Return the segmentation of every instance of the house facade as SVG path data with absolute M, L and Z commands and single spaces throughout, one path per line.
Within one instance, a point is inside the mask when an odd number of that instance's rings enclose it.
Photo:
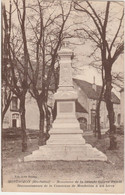
M 79 112 L 79 110 L 75 109 L 78 111 L 76 112 L 77 118 L 80 122 L 80 123 L 86 123 L 86 127 L 85 128 L 88 130 L 93 130 L 94 132 L 95 127 L 96 107 L 99 97 L 101 90 L 101 86 L 97 85 L 94 83 L 92 84 L 83 80 L 73 79 L 75 89 L 77 90 L 78 96 L 78 100 L 81 105 L 85 108 L 85 112 Z M 100 109 L 100 124 L 102 129 L 108 129 L 109 127 L 108 117 L 108 113 L 106 108 L 106 104 L 103 97 L 101 102 Z M 118 97 L 112 92 L 112 99 L 114 111 L 115 117 L 115 124 L 118 128 L 120 126 L 121 122 L 119 119 L 119 115 L 121 115 L 120 106 L 120 101 Z M 83 129 L 84 127 L 85 125 L 83 124 Z
M 96 105 L 99 97 L 99 95 L 101 90 L 101 86 L 99 86 L 94 83 L 92 84 L 82 80 L 74 79 L 73 80 L 74 87 L 78 94 L 78 99 L 76 103 L 76 115 L 82 129 L 85 130 L 93 130 L 94 132 L 95 126 Z M 27 129 L 39 129 L 39 112 L 37 104 L 35 99 L 31 97 L 30 93 L 27 93 L 26 98 L 26 125 Z M 19 101 L 16 96 L 13 96 L 12 99 L 10 106 L 5 116 L 3 123 L 3 128 L 17 128 L 21 127 L 20 118 L 19 105 Z M 108 115 L 105 102 L 103 100 L 101 103 L 100 111 L 100 115 L 101 129 L 105 129 L 109 127 L 108 119 Z M 120 126 L 121 122 L 119 119 L 119 115 L 121 115 L 120 102 L 119 98 L 113 93 L 112 94 L 112 98 L 115 115 L 115 124 L 116 126 Z M 53 108 L 54 106 L 54 95 L 52 91 L 49 91 L 49 96 L 48 103 L 49 107 Z

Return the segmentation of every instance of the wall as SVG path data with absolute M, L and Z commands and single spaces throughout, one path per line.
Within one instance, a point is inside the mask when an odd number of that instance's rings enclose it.
M 26 98 L 26 128 L 29 129 L 39 129 L 39 112 L 37 104 L 34 98 L 33 99 L 29 93 L 27 93 Z M 20 119 L 20 115 L 19 112 L 15 112 L 10 110 L 11 105 L 8 109 L 7 114 L 6 112 L 3 124 L 3 128 L 10 128 L 12 127 L 12 123 L 13 115 L 15 114 L 19 114 L 19 118 L 15 120 L 17 120 L 17 127 L 21 127 Z M 18 101 L 18 109 L 19 107 L 19 99 Z
M 3 122 L 3 128 L 9 128 L 11 125 L 10 121 L 11 123 L 11 117 L 10 108 L 9 108 L 5 115 Z
M 108 111 L 107 113 L 106 103 L 103 101 L 101 102 L 100 111 L 100 119 L 101 127 L 105 129 L 106 127 L 106 129 L 109 128 Z M 115 125 L 118 126 L 118 122 L 117 117 L 118 119 L 118 115 L 120 112 L 120 105 L 118 104 L 113 104 L 113 106 L 115 114 Z
M 115 124 L 118 128 L 120 125 L 119 123 L 118 125 L 118 115 L 122 115 L 120 113 L 120 104 L 114 104 L 113 106 L 115 114 Z
M 26 128 L 29 129 L 39 129 L 39 112 L 37 104 L 35 99 L 31 97 L 32 96 L 28 93 L 27 92 L 26 99 Z

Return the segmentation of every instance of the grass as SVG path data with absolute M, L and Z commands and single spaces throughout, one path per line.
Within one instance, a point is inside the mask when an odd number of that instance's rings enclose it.
M 109 138 L 105 134 L 101 140 L 99 140 L 91 135 L 92 136 L 85 136 L 86 142 L 91 144 L 93 147 L 97 147 L 98 149 L 106 154 L 108 158 L 108 162 L 92 161 L 86 161 L 88 162 L 80 161 L 48 161 L 26 162 L 23 161 L 24 156 L 28 155 L 34 150 L 38 149 L 38 140 L 29 138 L 28 143 L 28 148 L 27 152 L 23 153 L 21 151 L 21 140 L 19 139 L 13 141 L 12 139 L 7 139 L 3 140 L 2 145 L 2 159 L 3 182 L 8 178 L 14 178 L 17 176 L 23 177 L 28 176 L 32 177 L 37 176 L 37 179 L 54 181 L 57 180 L 72 180 L 70 179 L 77 180 L 105 180 L 113 180 L 117 181 L 122 180 L 123 182 L 124 159 L 123 153 L 124 153 L 124 135 L 117 135 L 117 143 L 118 141 L 117 150 L 108 150 L 109 144 Z

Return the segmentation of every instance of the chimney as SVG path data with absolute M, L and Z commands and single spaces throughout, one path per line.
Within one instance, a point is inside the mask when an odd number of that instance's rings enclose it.
M 93 80 L 92 88 L 96 91 L 96 86 L 95 81 L 95 77 L 94 75 Z

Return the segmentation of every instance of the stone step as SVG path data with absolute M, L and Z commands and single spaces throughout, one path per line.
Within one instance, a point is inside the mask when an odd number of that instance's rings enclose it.
M 52 134 L 49 139 L 51 139 L 51 138 L 55 140 L 67 140 L 68 139 L 69 141 L 69 137 L 71 140 L 84 140 L 83 136 L 81 135 L 83 134 L 63 134 L 59 135 L 61 134 L 54 135 L 56 134 Z
M 72 144 L 85 144 L 85 141 L 82 135 L 83 134 L 60 134 L 62 135 L 58 134 L 51 134 L 49 140 L 48 139 L 47 144 L 69 144 L 67 145 Z
M 57 118 L 56 119 L 54 122 L 55 123 L 64 123 L 62 122 L 67 123 L 79 123 L 77 119 L 76 120 L 76 116 L 75 116 L 72 118 L 69 116 L 70 117 L 66 116 L 65 117 L 61 118 L 63 117 Z
M 70 128 L 80 128 L 80 124 L 78 123 L 68 123 L 64 122 L 62 123 L 53 123 L 52 126 L 54 128 L 63 128 L 61 129 Z
M 83 134 L 83 130 L 82 130 L 79 128 L 64 128 L 66 129 L 60 128 L 52 128 L 52 130 L 51 128 L 49 132 L 50 136 L 52 134 L 77 134 L 75 135 L 79 134 Z
M 54 144 L 52 145 L 48 145 L 40 147 L 39 150 L 34 151 L 31 155 L 26 156 L 24 159 L 24 161 L 37 161 L 37 160 L 41 161 L 45 160 L 52 161 L 59 160 L 72 161 L 76 160 L 75 161 L 79 160 L 84 161 L 92 160 L 107 161 L 107 158 L 105 154 L 104 154 L 100 151 L 88 144 L 70 145 L 63 145 L 59 144 L 59 145 Z

